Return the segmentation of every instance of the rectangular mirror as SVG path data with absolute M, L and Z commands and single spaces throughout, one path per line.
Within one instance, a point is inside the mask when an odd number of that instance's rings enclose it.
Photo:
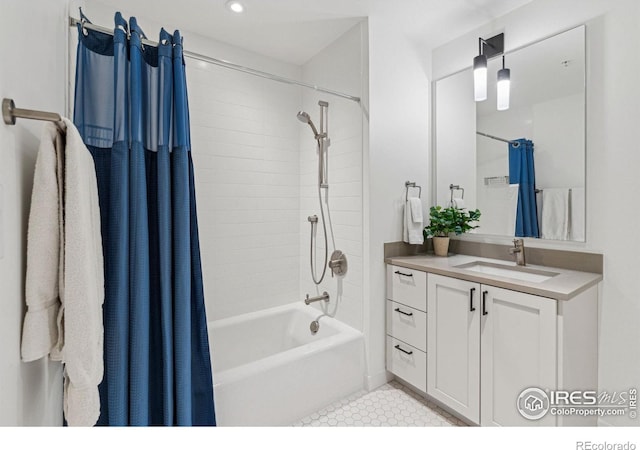
M 505 67 L 511 70 L 510 108 L 498 112 L 496 97 L 496 77 L 503 64 L 500 56 L 488 62 L 488 99 L 482 102 L 474 102 L 472 68 L 465 70 L 434 82 L 435 104 L 435 157 L 436 203 L 442 206 L 451 205 L 480 210 L 482 214 L 476 234 L 510 237 L 526 237 L 557 240 L 585 241 L 586 149 L 585 27 L 581 26 L 505 54 Z

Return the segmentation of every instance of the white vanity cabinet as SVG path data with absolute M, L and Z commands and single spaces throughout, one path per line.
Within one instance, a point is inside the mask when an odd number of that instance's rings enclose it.
M 597 290 L 595 286 L 567 302 L 429 273 L 427 280 L 428 319 L 427 328 L 427 394 L 434 398 L 474 423 L 484 426 L 521 426 L 596 425 L 595 418 L 574 416 L 565 418 L 548 414 L 537 420 L 530 420 L 523 417 L 517 409 L 517 399 L 526 388 L 537 387 L 544 391 L 563 389 L 594 389 L 597 385 Z
M 540 425 L 554 425 L 553 416 L 548 415 L 541 420 L 533 422 L 521 417 L 515 405 L 520 392 L 529 387 L 556 389 L 556 300 L 531 295 L 429 273 L 428 278 L 428 374 L 427 393 L 471 421 L 483 425 L 508 425 L 517 426 Z
M 596 417 L 558 416 L 548 413 L 537 421 L 523 418 L 518 409 L 518 398 L 525 389 L 535 387 L 547 392 L 558 390 L 597 390 L 597 315 L 598 303 L 597 284 L 593 283 L 563 300 L 507 289 L 482 282 L 470 281 L 434 273 L 428 273 L 389 264 L 387 268 L 387 369 L 470 422 L 484 426 L 596 426 Z

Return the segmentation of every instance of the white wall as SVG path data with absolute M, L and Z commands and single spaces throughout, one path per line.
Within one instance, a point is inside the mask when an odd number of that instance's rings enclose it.
M 640 302 L 637 295 L 637 255 L 640 250 L 640 237 L 634 224 L 640 223 L 640 209 L 629 206 L 629 193 L 640 191 L 640 178 L 636 175 L 640 164 L 640 153 L 634 145 L 637 127 L 640 122 L 640 86 L 637 75 L 640 70 L 640 4 L 634 0 L 567 0 L 560 2 L 552 0 L 537 0 L 433 51 L 433 76 L 439 78 L 469 65 L 477 49 L 477 37 L 504 30 L 508 49 L 520 46 L 581 24 L 587 25 L 587 243 L 568 243 L 528 240 L 526 245 L 602 252 L 605 258 L 604 279 L 601 287 L 599 345 L 599 389 L 611 391 L 622 391 L 638 385 L 640 378 L 640 351 L 635 343 L 640 342 Z M 604 422 L 616 425 L 637 425 L 638 421 L 623 417 L 605 418 Z
M 363 324 L 363 219 L 362 175 L 363 139 L 362 111 L 359 104 L 353 101 L 305 89 L 303 93 L 303 110 L 308 112 L 318 128 L 320 119 L 318 100 L 328 101 L 330 147 L 328 151 L 329 159 L 328 194 L 336 248 L 344 252 L 348 261 L 348 274 L 342 279 L 332 278 L 328 268 L 325 279 L 318 287 L 313 283 L 310 272 L 310 224 L 306 218 L 311 215 L 317 215 L 319 219 L 317 233 L 316 273 L 319 278 L 324 259 L 324 241 L 317 190 L 318 174 L 317 145 L 309 126 L 297 123 L 300 129 L 300 186 L 301 192 L 299 218 L 300 232 L 300 257 L 299 261 L 300 283 L 299 298 L 318 295 L 327 290 L 332 301 L 327 305 L 316 303 L 315 307 L 361 331 Z M 362 52 L 366 51 L 365 22 L 352 28 L 306 63 L 303 67 L 303 81 L 360 97 L 363 91 L 363 82 Z M 329 228 L 327 224 L 330 258 L 333 248 Z
M 531 137 L 534 143 L 535 151 L 536 185 L 540 188 L 561 188 L 584 187 L 585 183 L 585 160 L 584 156 L 585 142 L 585 122 L 584 118 L 585 98 L 584 94 L 578 94 L 534 104 L 531 112 L 533 127 Z
M 60 363 L 53 363 L 43 360 L 25 364 L 20 361 L 20 348 L 22 324 L 24 313 L 24 284 L 26 260 L 27 221 L 29 211 L 35 161 L 42 127 L 42 123 L 20 119 L 15 126 L 0 125 L 0 302 L 2 309 L 0 316 L 0 339 L 2 343 L 0 355 L 0 426 L 41 425 L 62 425 L 62 372 Z M 0 53 L 2 60 L 0 67 L 0 97 L 13 97 L 18 107 L 40 109 L 65 114 L 66 38 L 66 0 L 34 0 L 28 3 L 15 1 L 3 2 L 0 17 Z
M 383 254 L 384 242 L 402 241 L 402 209 L 405 193 L 405 181 L 414 181 L 423 187 L 422 196 L 425 207 L 430 197 L 429 180 L 430 161 L 428 152 L 430 135 L 429 130 L 430 104 L 428 75 L 430 71 L 428 53 L 414 46 L 398 25 L 389 21 L 383 16 L 374 15 L 369 18 L 370 116 L 369 151 L 365 156 L 365 207 L 368 211 L 365 215 L 365 235 L 368 242 L 364 251 L 365 271 L 365 331 L 367 339 L 367 358 L 369 374 L 369 386 L 374 387 L 385 381 L 385 268 Z

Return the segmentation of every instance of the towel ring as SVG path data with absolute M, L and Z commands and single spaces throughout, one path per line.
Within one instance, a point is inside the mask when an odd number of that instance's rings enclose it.
M 449 184 L 451 185 L 449 187 L 451 195 L 450 196 L 450 202 L 453 206 L 453 199 L 454 191 L 457 190 L 462 191 L 462 195 L 461 199 L 464 199 L 464 188 L 463 188 L 458 185 Z
M 406 200 L 408 203 L 408 196 L 409 188 L 415 188 L 419 189 L 418 196 L 418 198 L 421 198 L 421 186 L 417 185 L 416 182 L 405 181 L 406 195 Z

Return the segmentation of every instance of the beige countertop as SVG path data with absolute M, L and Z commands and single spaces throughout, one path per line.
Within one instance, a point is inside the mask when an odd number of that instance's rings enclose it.
M 595 285 L 603 279 L 602 274 L 535 265 L 525 265 L 524 270 L 551 272 L 557 274 L 547 280 L 539 282 L 526 281 L 497 275 L 482 273 L 463 268 L 455 267 L 477 261 L 488 263 L 495 266 L 519 267 L 513 262 L 492 259 L 466 255 L 454 255 L 447 257 L 441 257 L 424 254 L 426 255 L 392 257 L 386 258 L 384 262 L 397 266 L 461 279 L 507 289 L 560 300 L 569 300 L 582 292 Z

